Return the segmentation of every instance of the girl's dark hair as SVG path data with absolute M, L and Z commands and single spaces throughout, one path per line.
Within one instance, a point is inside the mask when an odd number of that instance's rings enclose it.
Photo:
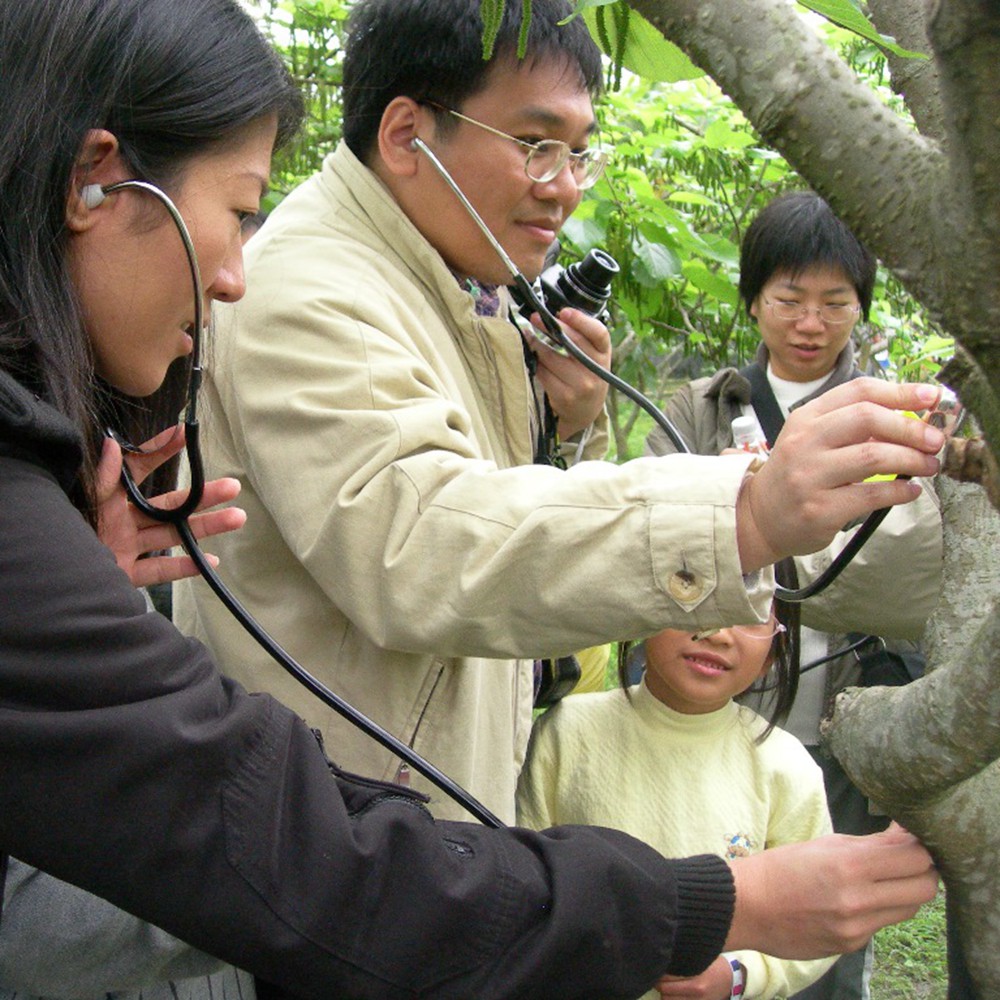
M 774 728 L 786 719 L 797 694 L 800 665 L 800 604 L 788 603 L 776 598 L 774 604 L 776 620 L 785 626 L 785 631 L 774 635 L 770 651 L 773 658 L 772 670 L 746 692 L 765 695 L 767 727 L 756 740 L 762 743 Z M 628 697 L 630 684 L 634 683 L 636 643 L 627 640 L 618 645 L 618 675 L 620 684 Z M 775 565 L 775 576 L 778 583 L 787 588 L 794 589 L 798 587 L 796 570 L 792 559 L 788 558 Z
M 480 0 L 359 0 L 351 15 L 343 69 L 343 133 L 346 144 L 359 159 L 367 162 L 374 147 L 382 116 L 389 103 L 399 95 L 460 110 L 463 102 L 486 86 L 489 72 L 498 61 L 517 57 L 523 5 L 519 0 L 507 0 L 490 62 L 483 60 L 483 25 Z M 525 59 L 536 61 L 560 59 L 579 72 L 582 86 L 594 98 L 600 93 L 602 82 L 601 54 L 581 17 L 560 25 L 572 13 L 574 5 L 566 0 L 533 0 Z M 446 131 L 455 120 L 443 112 L 436 113 L 436 127 Z
M 763 713 L 769 725 L 757 740 L 763 742 L 775 726 L 782 724 L 787 718 L 797 693 L 799 681 L 801 660 L 800 656 L 801 608 L 800 603 L 791 603 L 775 598 L 774 605 L 776 619 L 785 626 L 785 631 L 775 636 L 772 646 L 774 661 L 770 672 L 749 689 L 749 693 L 756 695 L 763 694 L 766 707 Z M 798 589 L 797 573 L 793 559 L 789 557 L 774 565 L 776 583 L 788 589 Z
M 73 421 L 93 445 L 108 392 L 100 389 L 94 377 L 90 348 L 67 265 L 66 203 L 74 167 L 89 130 L 100 128 L 114 133 L 133 176 L 169 188 L 195 155 L 234 140 L 250 124 L 272 114 L 278 121 L 278 144 L 286 143 L 298 129 L 303 109 L 302 98 L 281 61 L 237 0 L 35 0 L 3 4 L 0 20 L 0 366 Z M 94 451 L 90 447 L 77 502 L 85 509 L 92 498 Z M 118 400 L 137 418 L 136 435 L 161 429 L 163 425 L 145 428 L 138 404 Z M 164 409 L 154 397 L 147 412 Z M 167 386 L 164 393 L 177 396 L 176 386 Z
M 776 274 L 796 277 L 812 266 L 836 267 L 843 271 L 855 289 L 866 321 L 869 316 L 877 270 L 876 259 L 839 218 L 822 198 L 810 191 L 786 193 L 775 198 L 761 210 L 747 229 L 741 244 L 739 290 L 742 301 L 748 311 L 766 283 Z

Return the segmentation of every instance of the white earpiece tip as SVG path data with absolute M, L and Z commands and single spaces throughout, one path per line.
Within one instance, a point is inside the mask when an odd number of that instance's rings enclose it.
M 94 184 L 81 187 L 80 196 L 85 206 L 89 209 L 93 209 L 99 206 L 106 198 L 106 194 L 100 185 Z

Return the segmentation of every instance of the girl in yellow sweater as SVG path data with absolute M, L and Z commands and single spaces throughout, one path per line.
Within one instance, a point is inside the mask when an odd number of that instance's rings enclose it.
M 831 831 L 821 772 L 799 741 L 773 724 L 788 711 L 797 686 L 798 656 L 790 639 L 796 630 L 786 607 L 779 613 L 793 626 L 791 630 L 774 614 L 765 624 L 741 625 L 701 634 L 668 629 L 645 640 L 645 671 L 639 683 L 628 685 L 629 647 L 623 646 L 620 662 L 622 689 L 569 696 L 536 722 L 518 792 L 518 823 L 538 829 L 558 824 L 586 824 L 618 828 L 644 840 L 669 857 L 710 852 L 733 860 L 780 844 L 811 839 Z M 702 974 L 689 979 L 662 979 L 648 997 L 763 1000 L 787 997 L 816 980 L 833 961 L 784 961 L 750 951 L 721 955 Z M 772 691 L 770 721 L 733 700 L 757 682 Z

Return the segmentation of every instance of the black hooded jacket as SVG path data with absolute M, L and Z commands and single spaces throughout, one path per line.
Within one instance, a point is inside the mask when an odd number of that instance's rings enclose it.
M 560 828 L 542 833 L 434 821 L 419 798 L 402 789 L 345 774 L 329 763 L 306 724 L 267 695 L 252 695 L 219 674 L 205 648 L 184 636 L 146 604 L 67 496 L 80 467 L 81 438 L 65 419 L 0 371 L 0 850 L 100 896 L 290 993 L 306 997 L 565 998 L 638 996 L 661 974 L 695 975 L 721 952 L 735 903 L 729 866 L 713 856 L 671 862 L 624 834 L 596 828 Z

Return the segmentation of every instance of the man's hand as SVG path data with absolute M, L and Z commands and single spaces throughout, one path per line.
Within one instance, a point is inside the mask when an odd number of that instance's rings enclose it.
M 859 949 L 880 928 L 909 918 L 937 894 L 938 876 L 928 851 L 910 834 L 894 824 L 886 832 L 860 837 L 832 834 L 812 841 L 773 848 L 731 863 L 736 887 L 736 907 L 725 950 L 751 949 L 787 959 L 816 959 Z
M 877 509 L 913 500 L 920 492 L 919 485 L 907 480 L 862 481 L 877 473 L 921 477 L 934 475 L 939 468 L 935 454 L 944 446 L 944 434 L 928 424 L 905 416 L 899 410 L 921 410 L 935 404 L 940 391 L 933 386 L 891 383 L 863 377 L 837 387 L 790 413 L 767 461 L 756 474 L 746 480 L 737 502 L 737 531 L 740 559 L 746 573 L 788 556 L 813 552 L 827 545 L 846 524 Z
M 538 360 L 538 379 L 546 392 L 558 421 L 557 428 L 560 438 L 565 440 L 592 424 L 602 410 L 608 390 L 608 384 L 573 358 L 554 351 L 543 338 L 527 333 L 526 337 Z M 568 338 L 593 360 L 606 369 L 611 365 L 611 344 L 609 331 L 599 320 L 577 309 L 565 308 L 556 316 Z M 540 330 L 545 329 L 536 313 L 531 322 Z
M 655 988 L 659 990 L 662 1000 L 723 1000 L 729 1000 L 732 987 L 732 969 L 727 958 L 720 954 L 706 970 L 697 976 L 689 977 L 666 976 L 658 981 Z
M 113 552 L 118 563 L 137 587 L 173 581 L 198 574 L 194 563 L 188 556 L 157 556 L 142 558 L 148 553 L 168 549 L 179 544 L 179 537 L 174 527 L 148 517 L 130 503 L 120 480 L 122 453 L 118 444 L 110 439 L 105 439 L 97 473 L 98 537 Z M 129 455 L 127 460 L 134 479 L 139 484 L 159 466 L 179 452 L 184 446 L 183 428 L 171 428 L 146 443 L 142 454 Z M 245 523 L 246 513 L 238 508 L 227 508 L 194 515 L 188 521 L 196 538 L 203 538 L 238 529 Z M 239 493 L 240 483 L 233 479 L 218 479 L 206 483 L 199 511 L 233 500 Z M 165 509 L 177 508 L 187 496 L 187 491 L 173 491 L 155 498 L 151 503 Z M 211 564 L 218 565 L 217 556 L 206 556 Z

